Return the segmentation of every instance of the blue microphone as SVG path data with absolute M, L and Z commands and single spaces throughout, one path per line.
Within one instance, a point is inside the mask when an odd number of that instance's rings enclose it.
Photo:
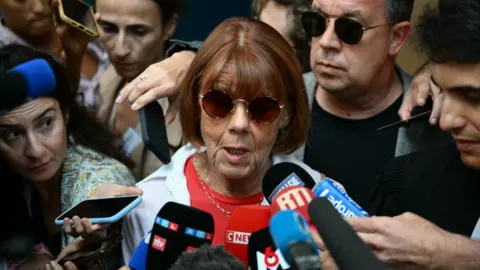
M 151 234 L 151 229 L 144 238 L 140 241 L 135 250 L 128 264 L 129 268 L 133 270 L 145 270 L 146 268 L 147 260 L 147 256 Z
M 307 220 L 297 212 L 290 210 L 285 210 L 279 212 L 272 217 L 270 221 L 270 233 L 275 244 L 280 251 L 282 255 L 291 266 L 295 269 L 320 269 L 320 265 L 319 248 L 314 239 Z
M 16 67 L 5 73 L 0 75 L 0 85 L 2 85 L 2 89 L 0 92 L 0 114 L 12 109 L 22 104 L 30 99 L 34 99 L 51 93 L 56 88 L 56 78 L 54 72 L 46 60 L 42 59 L 35 59 L 16 66 Z

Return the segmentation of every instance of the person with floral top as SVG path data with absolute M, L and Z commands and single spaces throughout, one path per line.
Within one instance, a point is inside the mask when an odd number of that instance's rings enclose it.
M 4 75 L 19 65 L 40 59 L 47 63 L 55 77 L 54 87 L 47 89 L 37 98 L 25 98 L 18 104 L 3 105 L 0 112 L 0 179 L 21 187 L 24 199 L 32 235 L 34 235 L 37 251 L 44 255 L 53 254 L 52 260 L 67 246 L 77 241 L 79 236 L 86 240 L 95 237 L 105 237 L 106 231 L 98 225 L 93 225 L 86 217 L 73 217 L 71 222 L 66 222 L 64 230 L 54 223 L 55 218 L 74 205 L 88 198 L 130 194 L 142 194 L 135 188 L 125 188 L 118 192 L 120 186 L 132 186 L 137 182 L 130 170 L 132 164 L 122 153 L 115 136 L 88 114 L 85 108 L 76 102 L 74 92 L 69 90 L 70 84 L 65 73 L 64 67 L 49 55 L 22 45 L 9 45 L 0 49 L 0 74 Z M 9 87 L 18 87 L 10 82 L 0 82 L 4 87 L 0 92 L 7 92 Z M 41 77 L 33 75 L 31 84 L 40 84 Z M 8 262 L 9 269 L 21 269 L 11 267 L 19 264 L 17 260 Z

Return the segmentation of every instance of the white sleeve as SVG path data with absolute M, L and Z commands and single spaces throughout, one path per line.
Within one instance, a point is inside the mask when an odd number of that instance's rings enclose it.
M 128 265 L 129 261 L 137 246 L 144 236 L 152 229 L 156 216 L 159 211 L 168 201 L 172 201 L 173 199 L 163 182 L 157 181 L 147 181 L 147 182 L 136 185 L 143 190 L 142 202 L 126 216 L 123 221 L 122 232 L 123 237 L 122 246 L 122 252 L 124 265 Z

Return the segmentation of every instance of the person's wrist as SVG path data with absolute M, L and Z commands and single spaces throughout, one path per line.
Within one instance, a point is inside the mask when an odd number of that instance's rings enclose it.
M 172 55 L 172 59 L 177 59 L 175 60 L 180 61 L 183 63 L 188 63 L 192 62 L 196 54 L 195 52 L 187 50 L 185 50 L 183 51 L 177 52 Z
M 453 251 L 461 244 L 461 239 L 455 235 L 446 231 L 442 231 L 439 237 L 429 245 L 427 243 L 428 249 L 428 254 L 430 254 L 430 262 L 425 266 L 429 269 L 449 269 L 451 264 L 455 259 L 455 255 Z

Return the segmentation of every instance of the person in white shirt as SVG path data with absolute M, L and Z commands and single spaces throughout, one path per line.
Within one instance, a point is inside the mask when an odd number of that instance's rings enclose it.
M 194 207 L 210 213 L 214 217 L 215 231 L 212 245 L 224 243 L 226 227 L 230 216 L 236 207 L 243 205 L 267 204 L 262 191 L 262 181 L 266 172 L 272 165 L 282 162 L 291 162 L 303 167 L 317 183 L 322 176 L 303 163 L 288 155 L 305 143 L 309 120 L 309 108 L 300 65 L 292 48 L 280 34 L 267 24 L 252 19 L 234 18 L 221 23 L 210 35 L 195 57 L 182 83 L 178 103 L 184 138 L 187 144 L 176 152 L 169 164 L 165 165 L 137 185 L 143 190 L 143 202 L 124 218 L 123 230 L 124 239 L 122 245 L 124 262 L 128 263 L 136 247 L 142 238 L 152 228 L 156 214 L 167 202 L 172 201 Z

